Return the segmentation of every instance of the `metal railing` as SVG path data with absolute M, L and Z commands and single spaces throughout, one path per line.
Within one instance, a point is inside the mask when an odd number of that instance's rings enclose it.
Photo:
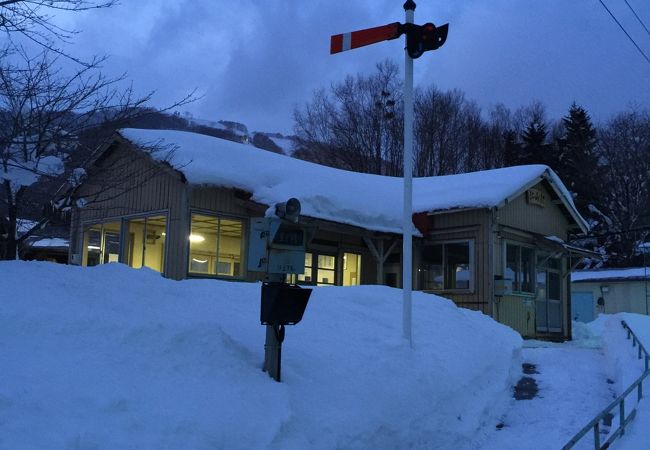
M 626 418 L 625 400 L 628 395 L 636 389 L 637 391 L 637 404 L 643 397 L 643 382 L 646 377 L 650 376 L 650 356 L 643 345 L 625 321 L 621 321 L 622 326 L 627 332 L 627 338 L 632 340 L 633 347 L 638 346 L 638 359 L 645 358 L 645 368 L 644 373 L 621 394 L 582 429 L 563 447 L 563 450 L 571 449 L 575 445 L 588 433 L 593 429 L 594 447 L 595 450 L 602 450 L 606 449 L 619 437 L 624 435 L 626 427 L 636 417 L 636 408 L 633 407 Z M 618 407 L 619 413 L 619 426 L 607 439 L 601 446 L 600 425 L 601 420 L 608 418 L 612 418 L 611 411 Z

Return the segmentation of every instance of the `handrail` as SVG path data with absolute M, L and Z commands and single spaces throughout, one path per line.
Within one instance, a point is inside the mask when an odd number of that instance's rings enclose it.
M 637 404 L 643 397 L 643 382 L 646 377 L 650 376 L 650 355 L 626 322 L 622 319 L 621 324 L 628 334 L 628 339 L 632 339 L 633 348 L 638 344 L 638 360 L 645 356 L 645 372 L 620 395 L 584 427 L 571 439 L 565 445 L 562 449 L 566 450 L 570 449 L 593 428 L 594 450 L 600 450 L 607 449 L 615 439 L 624 434 L 626 426 L 636 417 L 636 409 L 632 409 L 629 415 L 625 418 L 625 398 L 635 389 L 637 389 Z M 619 427 L 609 437 L 601 447 L 600 442 L 600 420 L 604 419 L 617 405 L 619 408 Z

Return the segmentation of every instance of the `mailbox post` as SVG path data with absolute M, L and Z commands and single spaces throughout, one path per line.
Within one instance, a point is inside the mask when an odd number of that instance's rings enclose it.
M 250 233 L 250 242 L 248 260 L 248 271 L 265 272 L 265 279 L 261 290 L 260 323 L 266 326 L 264 370 L 277 381 L 281 382 L 281 349 L 285 334 L 285 325 L 296 325 L 302 318 L 312 290 L 284 282 L 288 274 L 303 274 L 308 229 L 298 224 L 300 212 L 300 202 L 293 197 L 286 202 L 277 204 L 274 217 L 259 218 L 252 221 Z

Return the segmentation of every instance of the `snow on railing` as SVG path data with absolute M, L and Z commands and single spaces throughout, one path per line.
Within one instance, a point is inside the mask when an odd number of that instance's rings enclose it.
M 645 369 L 643 374 L 619 396 L 573 437 L 563 448 L 563 450 L 571 449 L 575 445 L 591 430 L 593 430 L 594 450 L 603 450 L 608 448 L 617 438 L 625 433 L 625 427 L 636 417 L 636 408 L 632 408 L 628 416 L 625 415 L 625 399 L 632 391 L 637 390 L 637 405 L 643 397 L 643 380 L 650 375 L 650 356 L 643 345 L 625 321 L 623 319 L 621 323 L 624 329 L 627 330 L 627 338 L 632 340 L 633 347 L 638 346 L 638 359 L 645 358 Z M 612 417 L 611 413 L 617 406 L 619 410 L 619 426 L 601 446 L 600 437 L 600 421 Z

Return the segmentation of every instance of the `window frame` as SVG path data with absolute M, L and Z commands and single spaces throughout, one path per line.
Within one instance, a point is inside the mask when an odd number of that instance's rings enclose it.
M 295 275 L 295 280 L 296 284 L 308 286 L 341 286 L 339 272 L 342 262 L 341 258 L 336 254 L 332 252 L 312 249 L 306 249 L 305 254 L 305 259 L 309 253 L 311 259 L 311 266 L 307 265 L 305 260 L 305 273 Z M 332 282 L 324 283 L 318 281 L 318 273 L 319 269 L 332 272 L 334 277 Z M 321 256 L 333 258 L 334 264 L 334 268 L 321 267 L 318 262 Z M 307 277 L 308 275 L 311 279 L 309 281 L 299 279 L 300 276 Z
M 533 262 L 531 270 L 532 282 L 532 291 L 515 290 L 516 279 L 511 280 L 512 282 L 512 295 L 517 296 L 521 296 L 534 298 L 537 294 L 537 250 L 534 245 L 518 241 L 510 240 L 505 240 L 503 248 L 503 263 L 502 267 L 504 279 L 506 276 L 508 260 L 507 258 L 508 252 L 508 246 L 519 247 L 518 255 L 517 268 L 515 272 L 515 277 L 519 273 L 521 273 L 522 263 L 522 254 L 521 250 L 523 247 L 532 251 L 532 262 Z
M 99 219 L 81 220 L 79 228 L 80 232 L 78 238 L 78 253 L 83 260 L 84 244 L 84 236 L 86 228 L 98 225 L 102 225 L 109 223 L 120 222 L 120 241 L 118 263 L 129 265 L 126 260 L 127 252 L 126 243 L 128 231 L 126 226 L 130 220 L 150 217 L 161 216 L 165 216 L 165 232 L 169 236 L 170 216 L 170 211 L 167 209 L 163 209 L 116 216 L 112 216 Z M 164 250 L 163 265 L 161 275 L 165 275 L 167 272 L 169 261 L 168 255 L 169 251 L 169 246 L 166 242 Z M 78 265 L 82 265 L 81 261 Z
M 424 286 L 419 287 L 424 291 L 446 293 L 456 293 L 471 294 L 475 293 L 476 277 L 475 238 L 465 238 L 463 239 L 454 239 L 439 241 L 434 241 L 426 243 L 421 247 L 423 248 L 427 246 L 438 245 L 442 245 L 442 279 L 443 285 L 442 289 L 424 289 Z M 464 244 L 468 243 L 469 259 L 469 272 L 470 270 L 469 284 L 468 288 L 449 288 L 445 286 L 447 278 L 447 254 L 446 245 L 451 244 Z M 422 265 L 423 261 L 422 257 L 420 256 L 419 266 Z
M 184 262 L 185 268 L 186 278 L 201 278 L 231 280 L 245 280 L 247 276 L 246 262 L 249 242 L 248 235 L 249 225 L 249 217 L 239 215 L 219 212 L 217 211 L 191 208 L 189 212 L 186 235 L 183 239 L 185 240 L 186 257 Z M 191 243 L 189 237 L 192 232 L 192 215 L 200 215 L 218 219 L 233 220 L 241 221 L 242 227 L 242 231 L 240 249 L 240 275 L 232 275 L 190 272 Z

